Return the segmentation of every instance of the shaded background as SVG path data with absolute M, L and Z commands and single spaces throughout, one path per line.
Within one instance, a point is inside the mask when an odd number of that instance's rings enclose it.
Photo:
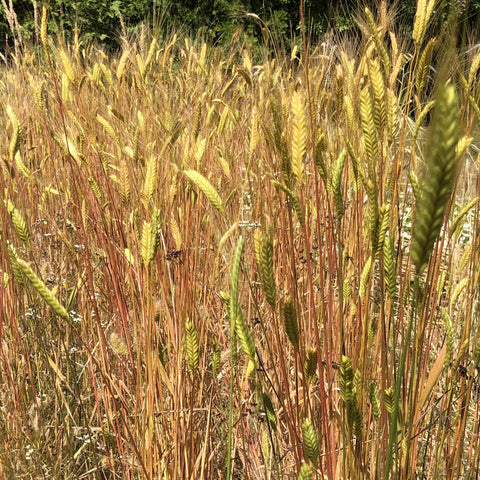
M 158 36 L 173 31 L 196 36 L 201 35 L 207 40 L 220 44 L 228 42 L 232 34 L 241 29 L 252 43 L 262 43 L 265 39 L 260 22 L 246 13 L 254 13 L 261 18 L 276 40 L 290 44 L 292 38 L 300 37 L 299 0 L 176 0 L 51 0 L 46 3 L 49 8 L 49 32 L 60 32 L 70 41 L 76 28 L 83 42 L 93 41 L 113 50 L 118 47 L 123 24 L 127 33 L 133 33 L 143 25 L 153 28 Z M 356 33 L 355 15 L 366 5 L 373 9 L 380 1 L 370 0 L 304 0 L 308 37 L 315 40 L 328 31 Z M 43 2 L 36 0 L 0 0 L 0 46 L 3 51 L 17 40 L 37 41 L 39 18 Z M 436 12 L 434 28 L 439 28 L 452 9 L 456 10 L 464 40 L 479 38 L 479 24 L 480 0 L 443 0 Z M 413 23 L 417 0 L 403 0 L 389 3 L 396 5 L 395 23 L 397 28 L 406 30 L 407 35 Z M 12 4 L 15 15 L 8 11 Z

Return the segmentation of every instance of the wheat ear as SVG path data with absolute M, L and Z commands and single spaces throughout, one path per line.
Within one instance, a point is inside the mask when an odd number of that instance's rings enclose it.
M 470 210 L 477 204 L 480 199 L 480 197 L 476 197 L 473 199 L 461 209 L 457 215 L 452 222 L 449 231 L 450 238 L 459 230 L 462 223 L 465 217 Z
M 314 348 L 308 348 L 306 352 L 306 356 L 304 364 L 304 372 L 305 378 L 308 384 L 312 381 L 316 374 L 317 370 L 317 350 Z
M 17 262 L 18 256 L 17 252 L 14 246 L 7 240 L 7 254 L 11 264 L 13 276 L 19 285 L 24 286 L 25 284 L 25 277 L 22 270 Z
M 27 263 L 21 259 L 17 258 L 16 261 L 18 265 L 27 279 L 31 282 L 33 286 L 37 291 L 46 303 L 62 318 L 70 323 L 70 319 L 69 315 L 67 311 L 59 302 L 50 290 L 46 286 L 43 281 L 39 278 Z
M 395 409 L 394 389 L 392 386 L 387 388 L 384 392 L 384 404 L 387 411 L 392 416 Z
M 345 405 L 347 405 L 352 402 L 354 397 L 353 386 L 353 370 L 351 360 L 348 356 L 342 356 L 342 360 L 340 366 L 340 389 L 341 397 Z
M 234 334 L 235 330 L 235 324 L 237 315 L 238 305 L 238 290 L 240 270 L 240 265 L 244 244 L 244 238 L 240 237 L 236 248 L 231 274 L 230 293 L 228 305 L 229 307 L 229 316 L 231 324 L 232 334 Z
M 306 463 L 303 463 L 300 468 L 297 476 L 297 480 L 311 480 L 312 478 L 313 472 L 313 468 L 310 464 Z
M 344 202 L 342 194 L 342 180 L 345 164 L 347 154 L 347 150 L 343 149 L 336 161 L 333 169 L 332 176 L 332 187 L 334 195 L 335 202 L 335 206 L 337 213 L 339 219 L 341 219 L 345 211 L 344 206 Z
M 367 8 L 365 8 L 365 12 L 367 19 L 367 25 L 370 33 L 374 41 L 376 47 L 381 56 L 384 68 L 387 73 L 390 69 L 390 59 L 388 53 L 380 36 L 376 25 L 374 19 L 372 12 Z
M 364 300 L 366 296 L 370 281 L 372 270 L 373 259 L 371 255 L 366 262 L 363 268 L 360 279 L 359 291 L 359 295 L 360 299 Z
M 372 412 L 375 419 L 376 420 L 380 419 L 381 412 L 380 399 L 378 393 L 377 386 L 375 381 L 371 381 L 369 385 L 369 397 L 372 408 Z
M 68 57 L 64 49 L 59 50 L 59 56 L 62 64 L 63 64 L 64 69 L 68 79 L 74 85 L 76 81 L 76 77 L 75 72 L 69 58 Z
M 182 173 L 195 185 L 199 188 L 213 206 L 222 213 L 224 212 L 224 205 L 222 200 L 220 196 L 213 186 L 205 177 L 198 172 L 194 170 L 186 170 Z
M 416 68 L 417 72 L 415 84 L 418 96 L 420 95 L 424 88 L 426 81 L 427 76 L 429 71 L 434 47 L 436 42 L 436 38 L 431 38 L 428 42 L 423 51 L 420 57 L 417 69 Z
M 254 235 L 256 259 L 260 268 L 265 294 L 268 302 L 274 309 L 275 307 L 276 289 L 274 277 L 273 260 L 273 244 L 272 237 L 270 232 L 266 233 L 256 230 Z
M 185 332 L 186 336 L 185 341 L 186 353 L 187 361 L 187 365 L 193 376 L 197 373 L 199 366 L 199 345 L 198 334 L 194 324 L 191 320 L 187 320 L 185 327 Z
M 7 210 L 10 216 L 18 236 L 24 242 L 27 247 L 30 243 L 30 233 L 27 225 L 23 217 L 20 212 L 13 204 L 9 199 L 7 202 Z
M 248 374 L 252 373 L 256 364 L 256 350 L 254 341 L 247 323 L 240 309 L 237 309 L 237 313 L 235 321 L 235 328 L 236 334 L 240 342 L 240 345 L 243 351 L 247 356 L 249 360 L 249 364 L 247 370 Z
M 378 59 L 373 59 L 370 57 L 367 62 L 370 81 L 372 86 L 373 98 L 374 122 L 378 132 L 382 132 L 386 123 L 387 112 L 386 109 L 386 100 L 385 98 L 386 92 L 384 80 L 379 61 Z
M 303 96 L 301 92 L 293 92 L 291 108 L 293 120 L 292 125 L 292 159 L 292 171 L 297 180 L 297 184 L 301 185 L 303 181 L 304 161 L 307 140 L 306 123 L 306 119 Z
M 262 393 L 262 401 L 263 405 L 270 428 L 275 432 L 277 429 L 277 419 L 274 407 L 269 396 L 265 393 Z
M 317 436 L 311 420 L 307 417 L 302 423 L 302 427 L 303 443 L 306 454 L 310 461 L 316 466 L 318 465 L 319 445 Z
M 365 87 L 361 92 L 360 97 L 360 112 L 363 134 L 364 132 L 365 150 L 367 158 L 367 165 L 370 179 L 375 179 L 375 170 L 379 157 L 379 149 L 374 118 L 374 111 L 372 99 L 369 88 Z
M 415 16 L 413 31 L 412 37 L 417 47 L 420 46 L 423 41 L 429 21 L 435 5 L 436 0 L 419 0 L 417 4 L 417 8 Z
M 421 187 L 421 195 L 415 206 L 415 219 L 412 243 L 411 257 L 418 274 L 422 273 L 428 262 L 433 246 L 442 226 L 447 204 L 453 189 L 456 170 L 456 149 L 458 138 L 459 121 L 457 97 L 453 85 L 449 84 L 441 86 L 438 94 L 427 146 L 426 157 L 427 166 Z
M 41 22 L 40 35 L 41 41 L 45 49 L 48 47 L 48 43 L 47 24 L 47 9 L 45 5 L 42 8 L 42 15 Z
M 391 301 L 394 301 L 396 293 L 397 288 L 396 281 L 396 264 L 394 244 L 393 239 L 386 237 L 384 241 L 383 248 L 383 253 L 385 276 L 385 280 L 386 290 L 389 297 Z
M 298 350 L 299 344 L 299 330 L 295 305 L 291 297 L 287 297 L 285 301 L 283 309 L 284 317 L 284 324 L 285 332 L 291 344 Z

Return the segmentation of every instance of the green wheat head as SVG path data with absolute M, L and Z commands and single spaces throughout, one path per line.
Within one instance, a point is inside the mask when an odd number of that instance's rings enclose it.
M 411 251 L 411 258 L 419 275 L 423 272 L 428 262 L 433 249 L 434 243 L 440 232 L 444 218 L 447 204 L 453 189 L 456 171 L 456 150 L 458 139 L 459 122 L 458 103 L 454 87 L 449 83 L 440 87 L 437 97 L 435 109 L 425 155 L 426 161 L 426 168 L 421 185 L 421 194 L 415 205 L 415 219 Z
M 268 303 L 275 309 L 276 287 L 274 278 L 273 259 L 273 242 L 271 232 L 264 233 L 260 230 L 256 230 L 254 235 L 256 259 L 260 268 L 265 293 Z
M 310 461 L 316 466 L 318 465 L 319 445 L 317 436 L 311 420 L 307 417 L 302 424 L 303 445 L 304 445 L 305 452 Z
M 306 356 L 304 364 L 304 374 L 308 385 L 311 382 L 315 376 L 317 372 L 317 350 L 314 348 L 308 348 L 306 352 Z
M 295 305 L 291 297 L 287 297 L 285 301 L 283 309 L 284 319 L 284 324 L 285 332 L 291 344 L 298 350 L 299 344 L 299 330 Z
M 186 353 L 187 365 L 193 376 L 197 373 L 199 366 L 199 343 L 197 331 L 194 324 L 191 320 L 188 320 L 185 325 L 185 347 Z
M 245 319 L 240 309 L 237 307 L 237 313 L 235 321 L 235 330 L 237 337 L 240 341 L 240 345 L 243 351 L 247 356 L 249 360 L 249 372 L 251 372 L 256 363 L 256 353 L 255 344 L 246 320 Z
M 313 473 L 313 468 L 310 464 L 306 463 L 303 463 L 300 468 L 299 472 L 298 473 L 297 480 L 311 480 Z
M 267 393 L 262 393 L 262 398 L 263 408 L 264 408 L 268 423 L 271 429 L 274 433 L 277 429 L 277 418 L 274 407 L 270 398 Z
M 27 263 L 18 257 L 16 260 L 18 266 L 21 270 L 26 278 L 30 281 L 32 285 L 42 298 L 55 312 L 58 315 L 65 320 L 70 323 L 71 320 L 67 311 L 60 303 L 54 295 L 46 286 L 42 280 L 41 280 Z

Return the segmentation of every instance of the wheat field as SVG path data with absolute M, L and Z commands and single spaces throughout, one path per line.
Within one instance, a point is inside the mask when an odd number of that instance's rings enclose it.
M 287 52 L 273 44 L 254 50 L 239 32 L 227 50 L 173 34 L 159 40 L 146 31 L 122 41 L 122 50 L 115 55 L 77 41 L 67 44 L 47 31 L 47 10 L 43 11 L 40 46 L 20 46 L 2 65 L 0 76 L 1 107 L 0 234 L 0 470 L 1 478 L 90 479 L 475 479 L 480 468 L 479 405 L 480 324 L 479 157 L 480 48 L 474 45 L 458 52 L 452 27 L 435 37 L 428 32 L 436 1 L 419 1 L 411 40 L 395 31 L 386 3 L 360 13 L 361 35 L 352 39 L 337 36 L 317 45 L 299 41 Z

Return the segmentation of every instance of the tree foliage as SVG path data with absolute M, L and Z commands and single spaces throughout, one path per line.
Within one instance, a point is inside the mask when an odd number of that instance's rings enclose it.
M 108 48 L 115 49 L 118 45 L 120 33 L 127 33 L 144 24 L 160 31 L 179 30 L 188 35 L 196 36 L 201 35 L 207 40 L 217 43 L 227 43 L 238 29 L 243 30 L 253 42 L 265 39 L 265 27 L 276 36 L 276 40 L 287 41 L 300 33 L 300 4 L 299 0 L 125 0 L 50 0 L 46 3 L 49 8 L 49 32 L 60 32 L 69 40 L 77 29 L 83 41 L 99 43 Z M 304 0 L 304 10 L 308 37 L 315 38 L 330 29 L 338 32 L 356 29 L 355 15 L 367 4 L 374 8 L 380 2 L 373 0 L 360 1 L 356 0 Z M 42 5 L 41 0 L 12 0 L 13 11 L 9 11 L 10 2 L 1 1 L 0 8 L 0 45 L 3 51 L 14 39 L 37 40 L 39 15 Z M 444 0 L 441 4 L 445 13 L 452 8 L 458 9 L 459 19 L 463 28 L 479 28 L 480 1 Z M 412 25 L 416 7 L 416 0 L 396 1 L 397 25 Z

